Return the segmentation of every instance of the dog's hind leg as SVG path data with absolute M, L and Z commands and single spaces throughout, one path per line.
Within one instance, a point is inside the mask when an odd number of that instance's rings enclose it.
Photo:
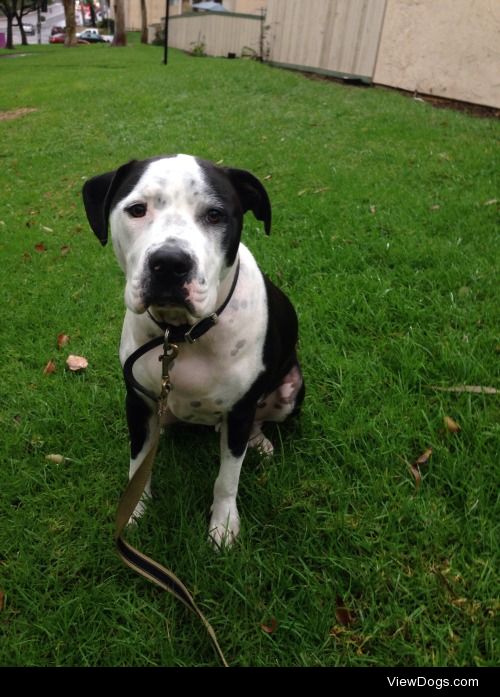
M 256 449 L 261 456 L 266 457 L 270 457 L 273 453 L 274 447 L 270 440 L 264 435 L 261 429 L 262 427 L 263 421 L 254 421 L 248 443 L 248 447 Z

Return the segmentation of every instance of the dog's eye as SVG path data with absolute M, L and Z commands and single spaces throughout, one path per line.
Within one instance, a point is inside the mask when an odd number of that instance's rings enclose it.
M 212 208 L 214 209 L 209 209 L 205 215 L 205 219 L 208 224 L 215 225 L 221 223 L 225 217 L 223 210 Z
M 146 204 L 138 203 L 130 206 L 126 208 L 126 212 L 132 217 L 136 218 L 140 218 L 146 216 L 147 208 Z

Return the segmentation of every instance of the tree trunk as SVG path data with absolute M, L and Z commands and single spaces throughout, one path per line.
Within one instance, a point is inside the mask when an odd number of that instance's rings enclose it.
M 22 15 L 23 5 L 21 8 L 21 12 L 15 14 L 15 16 L 21 36 L 21 44 L 24 46 L 28 45 L 28 42 L 25 30 L 24 31 Z
M 123 0 L 115 0 L 114 3 L 115 25 L 114 37 L 113 41 L 112 46 L 126 46 L 125 17 L 125 12 Z
M 147 14 L 146 0 L 141 0 L 141 43 L 146 44 L 148 43 Z
M 65 16 L 66 28 L 65 47 L 71 47 L 77 45 L 76 33 L 75 10 L 75 4 L 74 0 L 63 0 Z
M 9 49 L 14 49 L 13 38 L 13 18 L 10 14 L 7 17 L 7 31 L 6 48 Z
M 91 0 L 89 3 L 90 16 L 91 22 L 91 26 L 95 28 L 96 26 L 96 14 L 93 0 Z

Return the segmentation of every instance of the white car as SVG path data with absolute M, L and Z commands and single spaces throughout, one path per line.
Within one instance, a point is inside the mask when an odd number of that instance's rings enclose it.
M 105 42 L 109 43 L 113 40 L 113 36 L 107 35 L 103 35 L 95 28 L 89 28 L 75 35 L 80 39 L 93 43 Z

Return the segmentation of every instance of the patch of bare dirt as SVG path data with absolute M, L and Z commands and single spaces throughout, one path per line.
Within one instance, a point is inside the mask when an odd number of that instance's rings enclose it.
M 0 121 L 13 120 L 24 116 L 30 113 L 38 111 L 34 108 L 19 108 L 14 110 L 0 112 Z

